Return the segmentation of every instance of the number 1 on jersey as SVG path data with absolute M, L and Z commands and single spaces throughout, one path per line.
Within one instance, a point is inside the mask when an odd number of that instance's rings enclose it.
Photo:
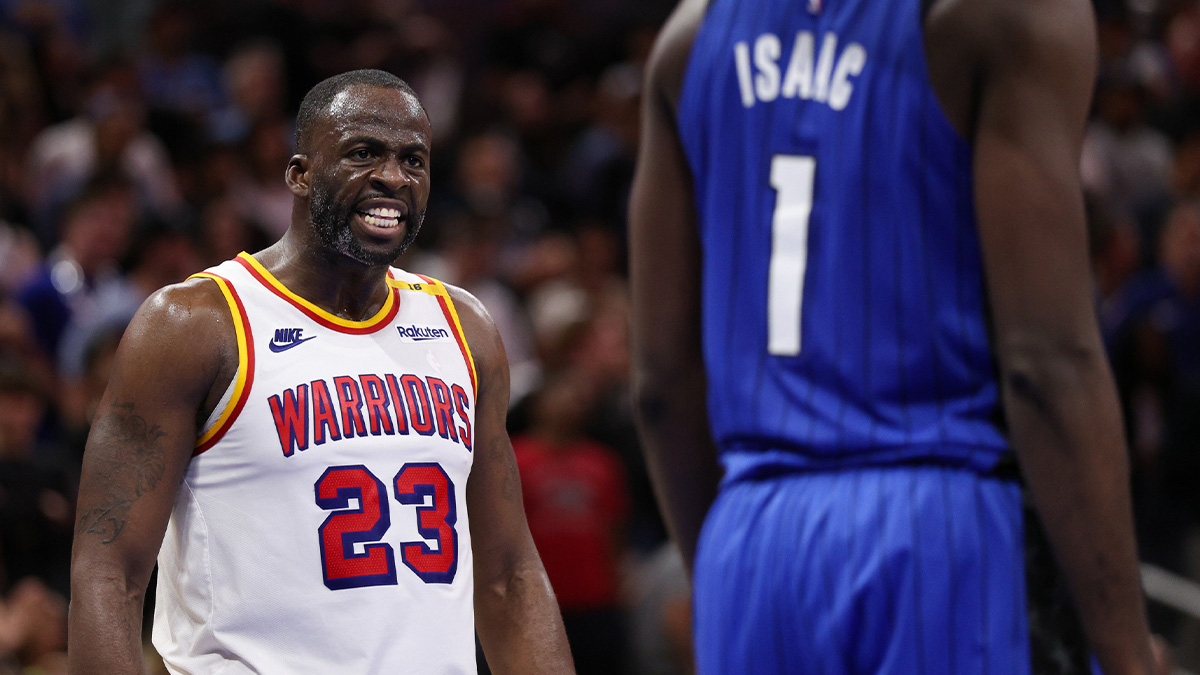
M 768 324 L 768 353 L 779 356 L 797 356 L 801 348 L 801 310 L 807 261 L 809 224 L 813 200 L 816 162 L 814 157 L 783 155 L 776 155 L 772 158 L 770 182 L 777 196 L 772 222 L 772 240 L 768 282 L 767 318 Z

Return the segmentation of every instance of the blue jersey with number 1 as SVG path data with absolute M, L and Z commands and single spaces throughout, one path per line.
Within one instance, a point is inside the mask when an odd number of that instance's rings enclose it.
M 970 148 L 944 116 L 930 83 L 923 49 L 921 0 L 772 0 L 753 2 L 714 0 L 695 40 L 678 109 L 678 125 L 694 178 L 703 249 L 703 341 L 709 380 L 709 417 L 730 478 L 798 469 L 931 462 L 988 471 L 1006 450 L 987 320 L 980 247 L 973 213 Z

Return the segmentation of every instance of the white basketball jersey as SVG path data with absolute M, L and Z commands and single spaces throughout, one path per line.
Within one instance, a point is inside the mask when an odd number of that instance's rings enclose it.
M 375 318 L 359 322 L 338 318 L 290 292 L 246 253 L 203 273 L 221 286 L 234 318 L 240 361 L 236 380 L 201 436 L 179 492 L 160 552 L 153 641 L 172 673 L 237 675 L 247 673 L 274 674 L 475 673 L 472 555 L 465 493 L 471 468 L 476 387 L 474 365 L 451 299 L 441 283 L 395 269 L 389 270 L 389 297 Z

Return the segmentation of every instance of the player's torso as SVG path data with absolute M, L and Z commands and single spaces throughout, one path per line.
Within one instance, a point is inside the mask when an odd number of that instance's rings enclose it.
M 989 467 L 1005 446 L 997 421 L 997 392 L 987 330 L 979 245 L 972 211 L 970 149 L 944 118 L 928 79 L 921 30 L 921 0 L 713 1 L 695 42 L 678 108 L 680 132 L 695 180 L 703 250 L 703 336 L 710 391 L 710 417 L 730 472 L 770 470 L 775 465 L 811 467 L 933 460 Z
M 234 313 L 244 354 L 233 398 L 218 421 L 201 438 L 182 485 L 161 552 L 155 644 L 177 672 L 284 672 L 441 673 L 474 672 L 472 557 L 465 491 L 471 467 L 475 396 L 473 367 L 444 286 L 392 269 L 391 296 L 378 315 L 364 322 L 347 322 L 304 305 L 247 256 L 213 269 L 247 320 Z

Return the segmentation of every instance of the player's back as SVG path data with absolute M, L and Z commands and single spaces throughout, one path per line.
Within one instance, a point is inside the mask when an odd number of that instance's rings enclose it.
M 799 468 L 933 461 L 989 470 L 1007 447 L 1000 425 L 998 392 L 987 325 L 980 248 L 973 215 L 971 149 L 945 118 L 929 80 L 923 44 L 921 0 L 813 0 L 714 0 L 695 40 L 678 107 L 678 127 L 693 174 L 703 249 L 703 342 L 709 381 L 709 416 L 730 477 Z

